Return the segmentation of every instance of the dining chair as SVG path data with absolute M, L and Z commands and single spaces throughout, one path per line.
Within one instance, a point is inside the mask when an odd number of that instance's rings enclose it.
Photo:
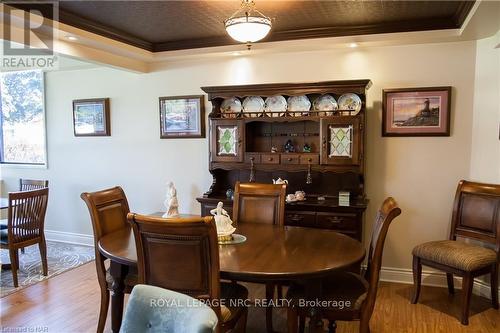
M 248 309 L 244 306 L 238 306 L 234 303 L 247 301 L 248 291 L 245 287 L 236 283 L 220 282 L 219 254 L 217 234 L 213 217 L 164 218 L 155 216 L 148 216 L 129 213 L 127 218 L 132 224 L 137 250 L 137 258 L 139 278 L 139 283 L 151 285 L 183 293 L 209 303 L 219 319 L 219 332 L 245 332 Z
M 329 320 L 329 332 L 334 333 L 336 329 L 336 320 L 349 321 L 360 320 L 359 333 L 369 333 L 369 322 L 372 315 L 376 299 L 381 268 L 384 245 L 389 226 L 394 219 L 402 213 L 396 201 L 391 197 L 387 197 L 377 213 L 372 233 L 368 256 L 367 267 L 363 274 L 357 274 L 349 271 L 334 273 L 321 284 L 321 291 L 317 294 L 313 294 L 303 286 L 292 285 L 287 292 L 287 298 L 290 302 L 287 312 L 288 332 L 293 333 L 297 332 L 298 319 L 300 318 L 300 331 L 303 332 L 305 324 L 305 318 L 312 313 L 318 313 L 320 317 Z M 300 307 L 301 303 L 305 304 L 304 300 L 326 301 L 332 306 L 321 308 Z M 340 300 L 344 301 L 343 306 L 334 307 L 332 301 L 336 302 Z
M 454 293 L 454 275 L 462 277 L 462 306 L 461 321 L 462 325 L 468 325 L 469 310 L 474 278 L 481 275 L 490 274 L 491 297 L 492 307 L 498 310 L 498 264 L 500 249 L 500 185 L 471 182 L 462 180 L 458 184 L 454 201 L 449 240 L 432 241 L 416 246 L 413 250 L 413 262 L 414 292 L 412 300 L 413 305 L 418 302 L 421 286 L 422 265 L 428 266 L 446 272 L 449 295 Z M 477 244 L 477 241 L 491 245 L 493 249 Z M 458 238 L 469 241 L 476 241 L 475 244 L 459 240 Z
M 216 332 L 218 320 L 216 313 L 210 307 L 187 295 L 162 288 L 140 284 L 135 286 L 130 295 L 125 312 L 123 321 L 119 333 L 158 332 L 193 333 L 211 333 Z
M 109 271 L 105 266 L 106 257 L 101 254 L 98 249 L 98 242 L 104 235 L 123 228 L 129 228 L 131 227 L 127 220 L 127 214 L 130 211 L 127 199 L 124 192 L 120 186 L 115 187 L 91 193 L 85 192 L 81 194 L 81 197 L 86 204 L 90 214 L 93 230 L 94 237 L 95 259 L 98 282 L 100 287 L 101 295 L 101 300 L 97 332 L 103 332 L 104 330 L 109 304 L 110 291 L 112 287 L 112 278 Z M 137 272 L 130 271 L 125 278 L 125 293 L 130 293 L 133 287 L 137 282 Z
M 284 214 L 286 194 L 286 184 L 241 183 L 236 181 L 234 193 L 233 208 L 233 220 L 235 224 L 242 223 L 264 223 L 278 225 L 284 225 Z
M 11 192 L 8 197 L 9 203 L 8 209 L 7 228 L 0 230 L 0 248 L 9 250 L 14 287 L 18 288 L 18 280 L 17 271 L 19 268 L 19 259 L 18 250 L 24 247 L 38 244 L 42 263 L 42 271 L 45 277 L 48 273 L 46 242 L 44 232 L 44 225 L 49 191 L 47 187 L 43 189 L 19 192 Z
M 50 181 L 46 180 L 39 180 L 23 179 L 19 179 L 19 190 L 22 191 L 26 191 L 48 187 Z
M 233 219 L 236 226 L 239 223 L 263 223 L 284 226 L 284 215 L 286 195 L 286 184 L 241 183 L 236 181 L 235 187 L 233 205 Z M 270 300 L 274 298 L 276 288 L 278 292 L 278 298 L 282 298 L 282 283 L 276 283 L 266 282 L 266 299 Z M 273 306 L 266 307 L 266 326 L 268 332 L 272 332 L 272 316 Z

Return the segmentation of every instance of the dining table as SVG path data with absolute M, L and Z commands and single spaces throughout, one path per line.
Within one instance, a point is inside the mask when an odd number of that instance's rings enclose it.
M 290 226 L 278 226 L 267 224 L 240 223 L 236 227 L 236 234 L 244 235 L 247 239 L 243 243 L 219 245 L 220 278 L 235 281 L 263 283 L 270 282 L 295 282 L 303 284 L 312 295 L 321 291 L 321 280 L 337 271 L 349 270 L 360 265 L 365 256 L 364 246 L 357 240 L 337 232 L 329 230 Z M 105 235 L 98 241 L 98 251 L 110 260 L 110 274 L 113 280 L 111 294 L 111 320 L 113 332 L 118 332 L 121 324 L 123 309 L 124 278 L 130 269 L 137 269 L 137 259 L 136 246 L 132 228 L 128 226 Z

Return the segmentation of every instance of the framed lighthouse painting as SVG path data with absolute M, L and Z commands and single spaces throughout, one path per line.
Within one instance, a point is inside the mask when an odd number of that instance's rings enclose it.
M 450 136 L 451 87 L 448 86 L 444 87 L 409 88 L 399 89 L 383 89 L 382 136 Z

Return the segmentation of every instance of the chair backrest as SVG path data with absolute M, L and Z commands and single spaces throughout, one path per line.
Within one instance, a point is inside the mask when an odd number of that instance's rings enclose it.
M 46 180 L 36 180 L 24 179 L 20 179 L 19 182 L 20 183 L 19 188 L 20 191 L 28 191 L 48 187 L 50 181 Z
M 139 279 L 139 283 L 148 284 L 183 293 L 199 299 L 220 299 L 220 272 L 217 233 L 213 217 L 165 218 L 129 213 L 128 218 L 132 225 L 136 242 Z M 215 312 L 220 316 L 220 306 L 213 306 Z
M 176 292 L 153 286 L 145 285 L 136 285 L 133 289 L 127 303 L 124 317 L 120 329 L 120 333 L 130 333 L 143 332 L 147 326 L 149 331 L 156 332 L 195 333 L 211 333 L 216 332 L 218 319 L 216 314 L 210 307 L 200 303 L 198 305 L 192 297 Z
M 41 237 L 43 234 L 45 217 L 48 200 L 49 188 L 46 188 L 36 190 L 19 192 L 13 192 L 9 193 L 8 222 L 8 240 L 9 244 L 20 243 Z
M 500 184 L 489 184 L 465 181 L 461 180 L 458 185 L 454 201 L 450 239 L 454 240 L 458 237 L 456 236 L 470 238 L 490 243 L 496 244 L 496 251 L 499 252 L 500 246 Z
M 240 223 L 260 223 L 280 225 L 284 225 L 284 214 L 286 194 L 286 184 L 280 184 L 244 183 L 236 182 L 235 186 L 233 208 L 233 220 L 235 224 Z
M 91 193 L 85 192 L 80 195 L 87 205 L 91 218 L 94 236 L 94 242 L 97 250 L 97 243 L 101 237 L 109 233 L 125 227 L 130 226 L 127 221 L 127 215 L 129 212 L 129 206 L 124 192 L 121 187 L 117 186 L 117 187 L 107 189 Z
M 398 206 L 397 202 L 391 197 L 387 197 L 384 201 L 377 213 L 373 227 L 368 257 L 368 263 L 365 277 L 369 284 L 367 296 L 361 310 L 370 318 L 375 304 L 382 261 L 383 250 L 387 233 L 390 225 L 394 218 L 395 218 L 401 214 L 401 210 Z

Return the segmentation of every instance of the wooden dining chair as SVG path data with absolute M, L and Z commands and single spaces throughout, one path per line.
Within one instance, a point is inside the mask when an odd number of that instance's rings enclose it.
M 9 193 L 9 200 L 7 224 L 7 228 L 0 230 L 0 248 L 9 250 L 14 286 L 18 288 L 18 280 L 17 271 L 19 267 L 19 259 L 18 250 L 24 247 L 38 244 L 41 257 L 43 275 L 47 276 L 48 272 L 46 242 L 44 232 L 44 225 L 49 191 L 47 187 L 43 189 L 19 192 L 13 192 Z
M 413 250 L 413 260 L 414 294 L 412 300 L 413 305 L 418 302 L 421 286 L 422 265 L 428 266 L 446 272 L 449 293 L 454 295 L 454 285 L 453 274 L 462 277 L 462 308 L 461 321 L 462 325 L 468 325 L 469 310 L 474 278 L 481 275 L 490 274 L 492 308 L 498 309 L 498 265 L 500 250 L 500 185 L 479 183 L 462 180 L 458 185 L 454 202 L 449 240 L 433 241 L 418 245 Z M 466 239 L 492 244 L 493 249 L 479 245 L 457 240 L 457 238 Z
M 347 321 L 360 320 L 359 333 L 369 333 L 369 322 L 372 315 L 376 299 L 385 240 L 391 222 L 402 213 L 393 197 L 385 199 L 375 218 L 369 250 L 367 268 L 362 275 L 349 272 L 339 272 L 334 274 L 322 283 L 321 293 L 314 295 L 309 294 L 305 287 L 293 285 L 288 290 L 287 297 L 293 306 L 289 306 L 287 316 L 289 333 L 297 332 L 298 319 L 300 318 L 300 330 L 303 331 L 305 318 L 312 313 L 319 313 L 320 317 L 329 320 L 329 332 L 334 333 L 336 329 L 336 320 Z M 341 300 L 345 302 L 344 306 L 318 308 L 300 307 L 300 300 L 315 300 L 332 302 Z
M 106 257 L 101 254 L 98 249 L 98 242 L 103 236 L 107 234 L 123 228 L 129 228 L 131 227 L 127 220 L 127 215 L 130 211 L 126 196 L 122 188 L 117 186 L 117 187 L 107 189 L 91 193 L 83 192 L 80 197 L 85 201 L 90 214 L 93 230 L 94 237 L 95 259 L 98 281 L 101 293 L 101 300 L 97 332 L 102 333 L 104 329 L 108 310 L 110 293 L 112 286 L 112 278 L 109 271 L 105 266 Z M 137 282 L 137 272 L 129 272 L 125 279 L 125 293 L 130 293 L 133 287 Z M 123 299 L 118 300 L 123 303 Z
M 167 219 L 159 217 L 134 214 L 130 213 L 127 218 L 132 224 L 136 241 L 139 282 L 183 293 L 196 298 L 209 302 L 219 318 L 219 332 L 245 332 L 248 309 L 244 306 L 237 306 L 229 303 L 235 300 L 245 301 L 248 296 L 248 290 L 240 284 L 220 282 L 219 250 L 215 223 L 212 217 L 172 218 Z
M 235 187 L 233 205 L 233 220 L 235 224 L 242 223 L 262 223 L 278 225 L 284 225 L 284 214 L 286 194 L 286 184 L 280 184 L 244 183 L 236 182 Z
M 22 191 L 26 191 L 44 188 L 49 186 L 49 181 L 47 180 L 39 180 L 23 179 L 19 179 L 19 190 Z
M 233 205 L 233 220 L 236 226 L 239 223 L 262 223 L 284 226 L 284 215 L 286 195 L 286 184 L 241 183 L 236 181 L 235 187 Z M 282 296 L 282 287 L 281 283 L 276 283 L 266 282 L 266 299 L 270 300 L 274 298 L 275 292 L 276 288 L 280 299 Z M 272 332 L 272 315 L 273 307 L 270 306 L 266 308 L 266 326 L 268 332 Z

